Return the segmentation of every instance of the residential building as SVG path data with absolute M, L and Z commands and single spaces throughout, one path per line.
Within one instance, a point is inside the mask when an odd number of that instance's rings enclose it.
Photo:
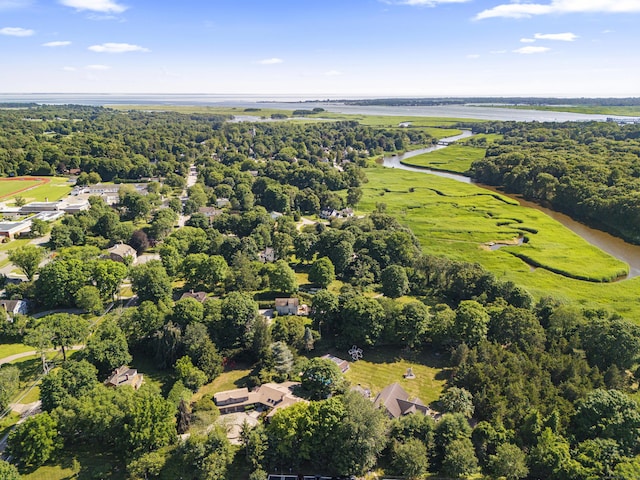
M 138 373 L 137 369 L 134 369 L 123 365 L 112 372 L 108 379 L 104 382 L 106 386 L 113 387 L 119 387 L 124 385 L 128 385 L 136 390 L 139 389 L 143 382 L 143 375 Z
M 206 292 L 195 292 L 191 290 L 188 292 L 183 293 L 179 300 L 181 300 L 185 298 L 192 298 L 196 299 L 199 303 L 204 303 L 207 297 L 207 296 Z
M 275 309 L 279 315 L 297 315 L 299 306 L 299 298 L 275 298 Z
M 329 360 L 335 363 L 340 369 L 343 374 L 350 368 L 349 363 L 349 362 L 333 355 L 329 354 L 325 354 L 320 358 Z
M 127 244 L 121 243 L 113 246 L 107 250 L 110 259 L 116 261 L 123 263 L 127 263 L 129 262 L 125 259 L 129 256 L 134 264 L 137 258 L 137 253 L 135 249 Z
M 393 383 L 382 390 L 375 398 L 374 403 L 377 407 L 383 408 L 390 418 L 398 418 L 402 416 L 414 413 L 420 413 L 424 415 L 430 415 L 434 417 L 438 416 L 438 413 L 432 410 L 418 398 L 410 398 L 410 395 L 397 383 Z
M 266 418 L 271 418 L 276 411 L 304 400 L 295 395 L 293 392 L 294 387 L 301 385 L 297 382 L 286 382 L 282 383 L 266 383 L 251 391 L 246 388 L 220 392 L 214 395 L 214 402 L 219 409 L 221 414 L 225 414 L 237 412 L 242 412 L 248 409 L 259 408 L 270 410 Z

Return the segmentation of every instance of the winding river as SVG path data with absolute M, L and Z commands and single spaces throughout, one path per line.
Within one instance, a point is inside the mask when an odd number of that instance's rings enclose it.
M 523 206 L 536 209 L 548 215 L 578 235 L 591 244 L 629 265 L 629 274 L 626 279 L 640 276 L 640 246 L 631 244 L 610 234 L 583 224 L 562 213 L 557 212 L 521 198 L 521 197 L 507 194 L 494 187 L 477 183 L 470 178 L 463 175 L 426 168 L 403 165 L 403 161 L 421 154 L 432 152 L 439 149 L 446 148 L 446 145 L 438 145 L 430 147 L 411 151 L 400 155 L 388 156 L 383 158 L 383 167 L 398 168 L 409 171 L 435 175 L 466 183 L 473 183 L 479 187 L 495 192 L 517 201 Z M 464 130 L 462 134 L 455 136 L 441 139 L 445 144 L 474 135 L 469 131 Z

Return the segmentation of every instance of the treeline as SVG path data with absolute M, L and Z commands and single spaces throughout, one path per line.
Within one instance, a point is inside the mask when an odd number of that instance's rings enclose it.
M 167 112 L 117 111 L 101 107 L 70 106 L 42 106 L 25 109 L 0 109 L 0 176 L 30 175 L 50 175 L 65 173 L 72 169 L 80 169 L 86 173 L 98 173 L 103 181 L 118 179 L 136 179 L 174 174 L 185 175 L 189 164 L 197 160 L 203 161 L 214 156 L 229 162 L 237 161 L 236 154 L 258 159 L 300 160 L 319 161 L 326 159 L 341 161 L 345 159 L 353 160 L 360 155 L 404 148 L 412 143 L 431 143 L 431 137 L 421 132 L 392 132 L 360 126 L 354 122 L 347 122 L 305 125 L 280 124 L 266 125 L 228 124 L 224 116 Z
M 442 98 L 395 98 L 348 100 L 336 100 L 336 102 L 344 103 L 350 105 L 372 105 L 395 106 L 435 106 L 472 104 L 505 105 L 558 106 L 636 106 L 640 105 L 640 98 L 636 97 L 622 98 L 565 98 L 543 97 L 446 97 Z
M 589 224 L 599 227 L 634 243 L 640 243 L 640 203 L 637 193 L 640 188 L 640 126 L 598 122 L 584 123 L 525 123 L 505 122 L 487 124 L 474 127 L 476 131 L 484 133 L 500 133 L 504 138 L 488 148 L 485 158 L 472 164 L 470 175 L 479 182 L 504 187 L 507 192 L 522 194 L 525 198 L 539 202 Z

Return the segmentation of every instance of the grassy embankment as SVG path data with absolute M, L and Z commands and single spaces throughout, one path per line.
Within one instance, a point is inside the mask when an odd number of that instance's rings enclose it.
M 457 173 L 466 173 L 474 161 L 484 158 L 486 150 L 484 147 L 479 147 L 470 145 L 468 139 L 459 141 L 448 147 L 431 152 L 415 156 L 402 161 L 402 163 L 410 166 L 423 167 Z M 500 135 L 490 134 L 481 134 L 473 137 L 475 141 L 484 138 L 488 145 L 500 138 Z M 435 131 L 435 137 L 439 132 Z
M 533 209 L 519 206 L 515 201 L 478 187 L 430 175 L 416 177 L 415 173 L 400 170 L 375 167 L 366 171 L 370 182 L 364 185 L 364 196 L 359 206 L 361 211 L 372 211 L 379 202 L 385 203 L 389 212 L 412 229 L 418 237 L 426 252 L 468 262 L 477 262 L 494 273 L 500 279 L 513 281 L 525 287 L 537 298 L 548 295 L 594 307 L 604 307 L 617 311 L 635 321 L 640 321 L 640 301 L 637 294 L 640 278 L 614 283 L 594 283 L 615 278 L 628 269 L 626 265 L 594 247 L 543 213 Z M 522 234 L 530 241 L 520 246 L 507 247 L 494 251 L 488 251 L 481 246 L 486 243 L 510 240 Z M 530 263 L 545 267 L 532 270 L 531 266 L 514 255 L 524 256 Z M 592 281 L 577 280 L 569 277 L 587 278 Z

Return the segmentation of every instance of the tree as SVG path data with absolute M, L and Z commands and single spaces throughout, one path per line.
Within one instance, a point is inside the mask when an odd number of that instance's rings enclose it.
M 156 303 L 161 302 L 167 302 L 171 299 L 172 289 L 171 281 L 161 262 L 156 260 L 152 260 L 144 264 L 134 267 L 131 272 L 132 286 L 133 291 L 137 294 L 140 301 L 143 302 L 147 300 Z
M 342 322 L 339 342 L 345 346 L 350 345 L 371 346 L 375 344 L 378 339 L 383 328 L 383 322 L 385 318 L 385 313 L 383 309 L 377 301 L 366 297 L 357 296 L 351 298 L 344 303 L 342 310 Z
M 19 384 L 20 371 L 17 366 L 5 365 L 0 368 L 0 409 L 3 410 L 7 407 L 13 396 L 17 391 Z
M 459 413 L 468 418 L 472 417 L 474 410 L 472 394 L 463 388 L 453 387 L 449 387 L 441 396 L 439 400 L 445 412 L 452 413 Z
M 176 434 L 174 423 L 175 410 L 173 405 L 159 394 L 143 388 L 133 398 L 133 403 L 127 411 L 124 418 L 124 432 L 126 444 L 128 451 L 134 454 L 144 454 L 172 444 L 175 440 Z
M 170 317 L 172 322 L 184 328 L 193 323 L 202 322 L 204 313 L 204 305 L 194 298 L 187 297 L 181 299 L 176 302 L 173 308 L 173 311 Z
M 43 411 L 51 411 L 62 404 L 70 397 L 79 398 L 89 393 L 97 383 L 97 369 L 90 363 L 85 360 L 76 361 L 70 360 L 63 364 L 60 368 L 51 372 L 43 378 L 40 386 L 42 406 Z
M 140 456 L 127 465 L 127 470 L 132 480 L 147 480 L 153 478 L 157 478 L 161 472 L 166 462 L 167 458 L 165 455 L 157 451 L 152 451 Z
M 158 241 L 162 240 L 171 233 L 178 219 L 178 214 L 170 208 L 160 209 L 154 216 L 149 229 L 149 235 L 154 239 Z
M 41 237 L 47 234 L 51 229 L 49 223 L 45 221 L 38 218 L 33 218 L 31 221 L 31 228 L 30 230 L 32 235 L 36 237 Z
M 119 288 L 122 282 L 126 277 L 128 273 L 127 267 L 122 263 L 108 259 L 96 261 L 93 266 L 92 277 L 103 299 L 112 299 Z
M 429 465 L 428 459 L 427 448 L 423 442 L 416 438 L 409 438 L 406 442 L 402 443 L 398 442 L 394 442 L 392 446 L 392 460 L 394 468 L 397 474 L 401 475 L 410 479 L 417 479 L 421 478 L 427 473 Z
M 37 467 L 45 463 L 61 445 L 57 430 L 57 422 L 47 413 L 46 412 L 27 418 L 24 422 L 16 427 L 9 435 L 7 446 L 8 453 L 12 456 L 22 465 L 26 467 Z
M 456 311 L 456 316 L 455 323 L 453 327 L 453 333 L 456 339 L 460 342 L 464 342 L 471 346 L 477 345 L 482 339 L 486 338 L 488 328 L 489 318 L 488 314 L 482 305 L 475 301 L 469 300 L 461 301 Z
M 288 378 L 288 376 L 292 369 L 294 360 L 293 355 L 287 345 L 283 342 L 274 342 L 271 347 L 274 365 L 274 369 L 279 376 L 284 379 Z
M 405 269 L 399 265 L 390 265 L 381 272 L 382 293 L 386 296 L 392 298 L 398 298 L 406 294 L 409 290 L 409 284 L 407 275 Z
M 44 251 L 35 245 L 27 244 L 10 251 L 8 255 L 9 260 L 21 270 L 30 282 L 33 278 L 37 271 L 40 263 L 44 257 Z
M 637 360 L 640 353 L 640 327 L 620 318 L 615 318 L 610 320 L 597 318 L 583 324 L 579 330 L 579 334 L 586 354 L 591 364 L 597 365 L 603 372 L 613 364 L 622 369 L 630 369 Z
M 412 348 L 419 342 L 428 330 L 430 317 L 428 309 L 422 302 L 412 302 L 404 305 L 399 316 L 397 317 L 396 330 L 396 335 L 407 347 Z
M 310 328 L 309 327 L 305 327 L 305 331 L 303 339 L 305 351 L 309 352 L 314 349 L 315 338 Z
M 318 400 L 326 398 L 344 387 L 344 381 L 342 373 L 337 365 L 329 359 L 313 358 L 308 364 L 301 376 L 301 387 L 309 398 L 313 400 Z
M 207 375 L 208 381 L 211 381 L 221 373 L 223 368 L 222 364 L 223 360 L 216 347 L 209 337 L 206 327 L 201 323 L 191 323 L 186 327 L 183 339 L 187 352 L 192 359 L 195 365 Z
M 526 457 L 523 451 L 514 444 L 505 443 L 498 446 L 495 455 L 491 455 L 489 459 L 489 470 L 497 477 L 504 477 L 508 480 L 516 480 L 527 477 L 529 470 L 527 466 Z
M 602 438 L 609 438 L 615 440 L 627 455 L 633 455 L 640 452 L 640 408 L 635 401 L 622 392 L 615 390 L 604 390 L 598 389 L 589 393 L 585 399 L 578 403 L 575 415 L 572 420 L 573 431 L 578 440 Z
M 36 296 L 39 302 L 49 308 L 71 306 L 75 306 L 75 296 L 77 291 L 82 287 L 88 284 L 90 280 L 90 264 L 78 258 L 63 259 L 55 260 L 45 265 L 40 269 L 40 273 L 36 283 Z
M 106 375 L 116 368 L 129 363 L 132 358 L 129 352 L 126 337 L 115 321 L 111 320 L 105 320 L 97 329 L 87 342 L 85 351 L 87 359 L 97 367 L 101 375 Z
M 466 438 L 462 438 L 451 441 L 446 447 L 441 470 L 441 472 L 449 477 L 458 478 L 472 474 L 478 467 L 477 460 L 473 446 L 470 439 Z
M 20 480 L 21 476 L 20 476 L 19 472 L 15 466 L 3 460 L 0 460 L 0 478 L 4 480 Z
M 100 314 L 104 308 L 99 290 L 94 285 L 88 285 L 79 289 L 76 293 L 75 298 L 75 302 L 78 307 L 86 312 L 93 314 Z
M 277 260 L 272 266 L 269 272 L 269 277 L 271 288 L 274 291 L 290 294 L 294 293 L 298 288 L 297 280 L 294 272 L 284 260 Z
M 175 363 L 175 368 L 178 379 L 188 388 L 196 392 L 200 387 L 206 383 L 207 379 L 207 375 L 201 370 L 193 365 L 191 358 L 187 356 L 183 356 Z
M 335 279 L 335 269 L 331 260 L 327 257 L 322 257 L 315 261 L 309 271 L 309 281 L 320 286 L 322 288 L 327 288 Z
M 178 406 L 178 411 L 176 415 L 176 427 L 177 433 L 181 435 L 188 432 L 191 421 L 191 410 L 187 402 L 183 397 Z
M 74 345 L 80 344 L 88 336 L 89 330 L 89 325 L 87 320 L 79 316 L 62 313 L 57 313 L 42 318 L 37 328 L 43 328 L 51 334 L 51 340 L 54 346 L 61 348 L 63 355 L 63 360 L 66 361 L 66 349 Z

